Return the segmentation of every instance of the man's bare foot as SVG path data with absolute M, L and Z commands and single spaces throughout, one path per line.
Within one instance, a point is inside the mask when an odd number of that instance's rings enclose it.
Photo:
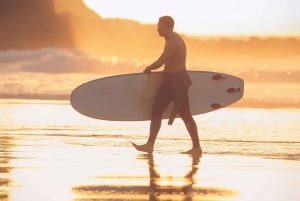
M 185 152 L 181 152 L 184 154 L 188 154 L 194 156 L 201 156 L 202 155 L 202 151 L 201 147 L 196 147 L 198 148 L 193 148 Z
M 154 144 L 152 143 L 147 143 L 143 145 L 138 145 L 132 142 L 131 142 L 134 147 L 139 151 L 146 152 L 150 154 L 154 151 L 153 150 Z

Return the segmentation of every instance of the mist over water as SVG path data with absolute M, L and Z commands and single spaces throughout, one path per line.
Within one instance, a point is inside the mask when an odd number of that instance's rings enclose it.
M 117 56 L 105 57 L 99 54 L 78 49 L 49 48 L 34 50 L 13 50 L 0 52 L 0 76 L 1 80 L 0 87 L 0 98 L 61 99 L 68 100 L 73 89 L 84 82 L 110 75 L 141 72 L 149 62 L 148 60 L 128 59 L 121 58 Z M 252 60 L 243 65 L 244 60 L 239 64 L 233 64 L 234 61 L 221 60 L 217 63 L 213 63 L 206 65 L 206 62 L 196 64 L 191 62 L 187 65 L 189 70 L 195 70 L 214 71 L 231 74 L 242 78 L 245 82 L 245 94 L 243 99 L 235 105 L 246 107 L 300 107 L 300 84 L 298 80 L 300 79 L 300 72 L 297 67 L 299 66 L 299 62 L 295 57 L 295 60 L 283 60 L 279 61 L 275 60 Z

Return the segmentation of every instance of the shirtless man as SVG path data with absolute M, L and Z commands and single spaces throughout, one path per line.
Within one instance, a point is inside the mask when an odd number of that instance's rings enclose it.
M 172 17 L 168 16 L 164 16 L 159 18 L 158 26 L 157 30 L 160 36 L 165 37 L 165 45 L 164 50 L 160 57 L 152 64 L 144 69 L 144 73 L 151 73 L 151 71 L 160 68 L 164 63 L 163 79 L 158 91 L 152 108 L 152 112 L 150 128 L 150 132 L 147 143 L 142 145 L 139 145 L 132 143 L 137 150 L 149 153 L 153 152 L 154 145 L 156 138 L 161 126 L 162 119 L 162 115 L 167 106 L 174 100 L 174 106 L 170 114 L 168 124 L 171 126 L 177 114 L 182 118 L 193 142 L 193 148 L 183 153 L 194 155 L 202 155 L 202 150 L 199 141 L 198 133 L 196 124 L 191 114 L 190 110 L 188 94 L 188 88 L 192 83 L 186 70 L 186 47 L 184 41 L 177 33 L 173 31 L 174 25 L 174 21 Z

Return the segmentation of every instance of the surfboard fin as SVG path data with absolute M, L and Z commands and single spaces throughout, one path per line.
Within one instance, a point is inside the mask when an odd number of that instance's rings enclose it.
M 240 88 L 228 88 L 227 91 L 229 93 L 233 93 L 240 92 Z
M 226 78 L 224 77 L 223 76 L 219 74 L 216 74 L 212 76 L 212 79 L 215 80 L 222 80 Z
M 210 108 L 217 109 L 218 109 L 222 107 L 219 103 L 214 103 L 210 105 L 212 107 Z

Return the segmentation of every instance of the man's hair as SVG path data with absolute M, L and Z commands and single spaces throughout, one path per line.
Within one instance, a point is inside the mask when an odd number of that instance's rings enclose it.
M 163 16 L 159 18 L 159 22 L 163 22 L 165 24 L 169 27 L 173 29 L 174 27 L 174 23 L 175 25 L 174 20 L 171 16 Z

